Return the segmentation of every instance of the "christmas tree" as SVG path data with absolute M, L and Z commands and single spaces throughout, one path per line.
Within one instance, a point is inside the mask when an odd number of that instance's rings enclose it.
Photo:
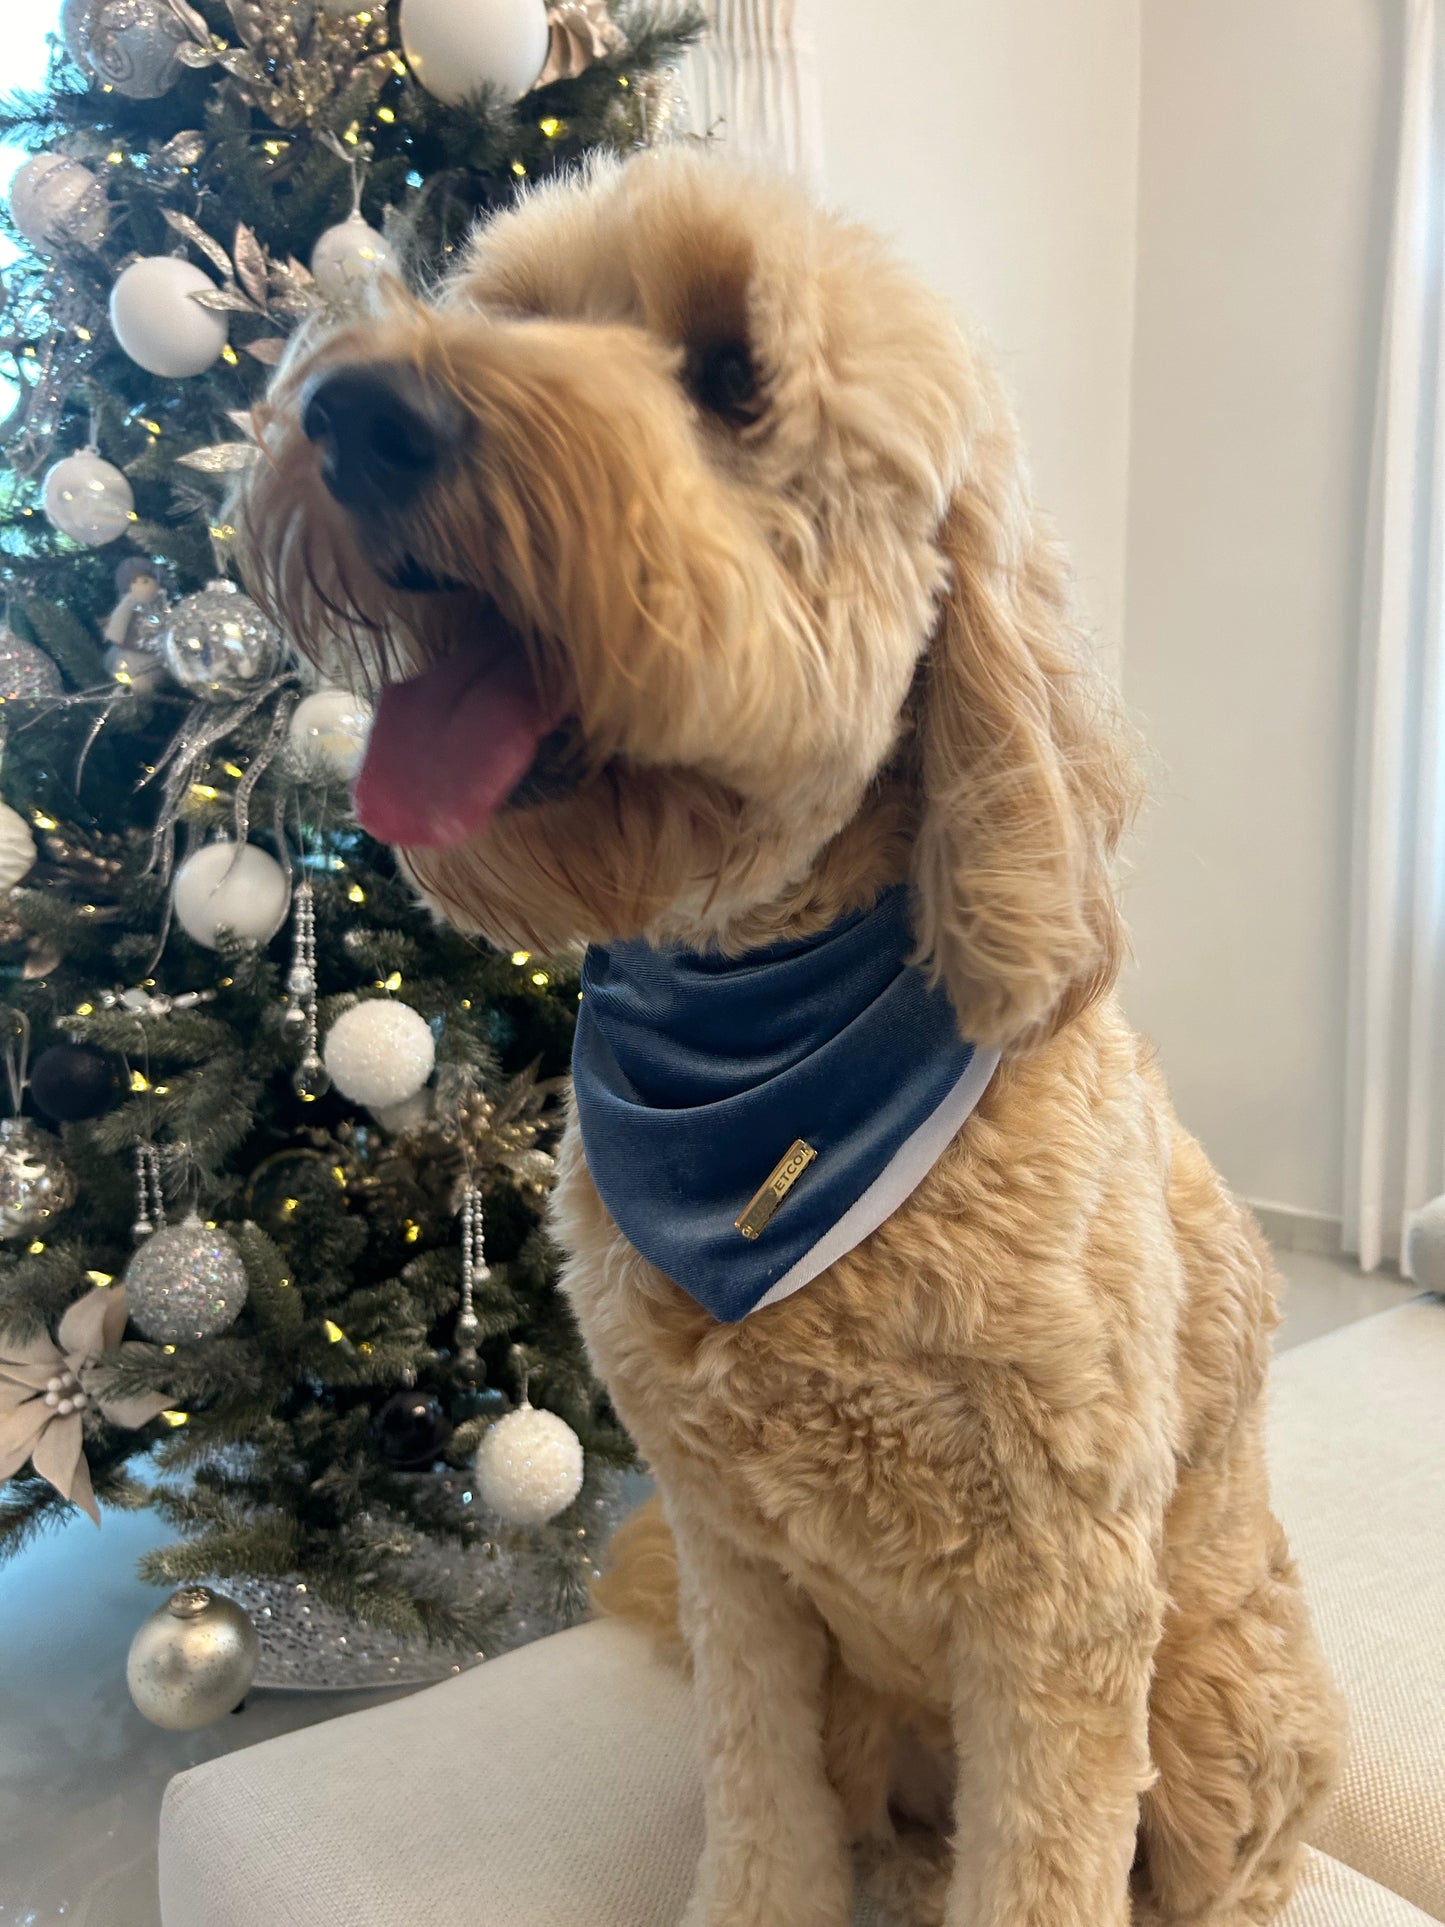
M 657 136 L 669 113 L 671 64 L 698 26 L 689 14 L 607 13 L 599 0 L 417 0 L 360 9 L 331 0 L 65 0 L 47 89 L 0 109 L 0 134 L 36 150 L 13 183 L 8 217 L 20 248 L 0 308 L 0 369 L 15 383 L 0 498 L 0 569 L 9 606 L 0 640 L 0 933 L 11 1110 L 0 1143 L 0 1558 L 75 1507 L 158 1507 L 181 1536 L 143 1563 L 153 1581 L 274 1581 L 394 1636 L 487 1648 L 516 1635 L 522 1611 L 563 1620 L 583 1599 L 599 1491 L 630 1450 L 589 1373 L 540 1229 L 558 1084 L 566 1066 L 578 982 L 564 962 L 490 953 L 436 923 L 349 815 L 347 784 L 365 740 L 365 705 L 345 692 L 310 687 L 227 567 L 226 487 L 253 452 L 246 420 L 292 325 L 320 305 L 361 304 L 389 272 L 425 288 L 474 225 L 537 179 L 595 149 L 625 150 Z

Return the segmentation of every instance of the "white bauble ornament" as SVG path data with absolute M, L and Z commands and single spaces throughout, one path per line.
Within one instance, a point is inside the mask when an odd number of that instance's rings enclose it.
M 22 816 L 6 803 L 0 802 L 0 895 L 6 893 L 24 878 L 34 865 L 38 850 L 30 826 Z
M 179 8 L 168 0 L 89 0 L 85 8 L 62 13 L 61 30 L 68 50 L 87 73 L 130 99 L 153 99 L 168 91 L 184 70 L 179 51 L 193 40 Z
M 1406 1240 L 1406 1270 L 1415 1283 L 1432 1292 L 1445 1293 L 1445 1197 L 1439 1197 L 1422 1207 L 1411 1220 Z
M 427 1021 L 410 1006 L 387 999 L 365 1001 L 342 1013 L 328 1031 L 323 1052 L 325 1067 L 337 1089 L 352 1102 L 382 1108 L 402 1104 L 424 1086 L 435 1065 L 435 1041 Z
M 17 229 L 36 248 L 47 253 L 70 245 L 95 250 L 104 242 L 109 226 L 109 206 L 99 181 L 85 166 L 70 156 L 48 152 L 36 155 L 17 170 L 10 187 L 10 213 Z
M 381 233 L 369 225 L 358 211 L 345 220 L 325 230 L 316 242 L 310 261 L 310 270 L 323 293 L 334 302 L 345 302 L 383 274 L 400 275 L 396 252 Z
M 517 100 L 534 86 L 547 59 L 550 35 L 545 0 L 402 0 L 400 23 L 403 49 L 418 82 L 446 105 L 459 105 L 482 88 L 498 89 L 508 100 Z
M 199 1342 L 231 1326 L 246 1302 L 248 1287 L 240 1252 L 234 1240 L 222 1230 L 205 1225 L 193 1212 L 180 1224 L 161 1227 L 143 1241 L 128 1264 L 124 1278 L 129 1316 L 145 1336 L 157 1343 Z
M 284 921 L 290 899 L 286 873 L 274 858 L 256 846 L 224 840 L 207 844 L 187 857 L 176 871 L 173 896 L 176 919 L 191 938 L 207 948 L 218 948 L 223 931 L 244 942 L 263 946 L 275 935 Z
M 52 658 L 36 645 L 18 636 L 5 624 L 0 624 L 0 702 L 37 700 L 60 694 L 62 687 L 60 674 Z
M 557 1414 L 533 1408 L 526 1402 L 490 1427 L 476 1455 L 477 1486 L 482 1502 L 505 1521 L 521 1526 L 538 1526 L 557 1516 L 576 1500 L 583 1482 L 584 1451 L 576 1434 Z
M 254 1623 L 238 1603 L 201 1585 L 184 1586 L 141 1624 L 130 1646 L 126 1669 L 127 1685 L 136 1707 L 152 1723 L 171 1730 L 195 1730 L 235 1710 L 251 1686 L 261 1649 Z
M 298 770 L 318 777 L 335 776 L 349 781 L 356 773 L 364 754 L 373 716 L 369 702 L 342 688 L 327 686 L 314 691 L 299 703 L 289 725 L 290 759 Z
M 282 652 L 281 634 L 250 598 L 228 579 L 218 578 L 171 607 L 159 646 L 168 672 L 191 694 L 217 703 L 242 699 L 274 673 Z
M 168 379 L 196 376 L 213 365 L 226 345 L 228 332 L 226 316 L 202 306 L 193 297 L 199 293 L 216 293 L 215 283 L 201 268 L 182 258 L 168 255 L 138 258 L 121 273 L 112 288 L 109 307 L 112 330 L 119 345 L 131 359 L 148 372 Z
M 42 484 L 42 504 L 47 517 L 58 531 L 89 547 L 102 546 L 118 538 L 127 529 L 134 513 L 134 496 L 125 474 L 90 448 L 59 460 L 47 471 Z

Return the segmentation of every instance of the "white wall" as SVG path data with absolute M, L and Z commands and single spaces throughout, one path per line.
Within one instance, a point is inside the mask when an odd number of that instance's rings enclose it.
M 1125 686 L 1162 760 L 1130 906 L 1140 964 L 1128 990 L 1133 1015 L 1160 1043 L 1181 1114 L 1244 1195 L 1336 1216 L 1341 1205 L 1342 1067 L 1359 576 L 1382 263 L 1388 232 L 1400 0 L 1152 0 L 1144 7 L 1138 265 Z
M 893 235 L 936 285 L 986 329 L 1015 395 L 1032 455 L 1037 491 L 1073 550 L 1086 605 L 1106 649 L 1116 654 L 1122 630 L 1137 151 L 1140 0 L 913 0 L 891 8 L 872 0 L 814 0 L 806 16 L 821 82 L 826 187 L 831 197 Z

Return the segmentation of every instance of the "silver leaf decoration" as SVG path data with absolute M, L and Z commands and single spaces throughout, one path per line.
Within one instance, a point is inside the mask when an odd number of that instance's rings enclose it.
M 253 315 L 263 312 L 252 299 L 233 284 L 225 288 L 197 292 L 190 297 L 200 306 L 214 312 L 240 312 Z
M 223 247 L 215 241 L 192 218 L 164 207 L 161 211 L 166 224 L 193 245 L 229 280 L 232 272 L 230 260 Z
M 199 448 L 176 458 L 178 464 L 206 474 L 224 474 L 242 471 L 250 465 L 260 451 L 254 443 L 222 443 Z
M 244 223 L 238 223 L 233 248 L 236 273 L 242 285 L 263 313 L 267 298 L 267 268 L 265 254 L 254 234 Z
M 185 66 L 198 69 L 214 64 L 218 53 L 213 47 L 192 42 L 187 42 L 177 46 L 175 55 L 176 59 Z
M 254 438 L 254 423 L 251 410 L 226 410 L 227 418 L 235 428 L 245 436 Z
M 244 351 L 266 366 L 276 366 L 282 358 L 286 345 L 283 339 L 276 337 L 264 337 L 244 345 Z
M 175 166 L 184 168 L 194 165 L 203 157 L 206 146 L 206 136 L 197 130 L 184 130 L 171 138 L 159 151 L 159 158 Z

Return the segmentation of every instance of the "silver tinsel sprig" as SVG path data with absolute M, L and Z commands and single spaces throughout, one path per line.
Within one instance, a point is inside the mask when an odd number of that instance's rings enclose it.
M 237 83 L 243 98 L 279 127 L 290 130 L 321 122 L 345 99 L 352 105 L 375 96 L 397 69 L 389 44 L 384 7 L 342 15 L 276 0 L 226 0 L 240 46 L 218 54 L 219 62 Z

